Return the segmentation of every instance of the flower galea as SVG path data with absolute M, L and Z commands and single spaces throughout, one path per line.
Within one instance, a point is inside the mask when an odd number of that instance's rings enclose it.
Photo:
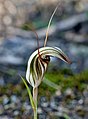
M 26 78 L 30 85 L 34 88 L 38 87 L 40 84 L 42 80 L 47 69 L 48 65 L 50 61 L 50 57 L 53 56 L 59 58 L 64 61 L 68 63 L 72 63 L 71 62 L 69 59 L 61 49 L 57 47 L 43 47 L 39 49 L 39 54 L 37 49 L 30 57 L 28 61 L 27 71 L 26 74 Z

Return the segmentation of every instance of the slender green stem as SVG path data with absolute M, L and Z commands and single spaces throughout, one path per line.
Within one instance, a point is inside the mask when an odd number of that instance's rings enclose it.
M 37 109 L 35 109 L 34 112 L 34 119 L 37 119 Z
M 33 99 L 35 104 L 35 108 L 33 109 L 34 113 L 34 119 L 37 119 L 37 100 L 38 92 L 38 88 L 36 87 L 37 88 L 33 88 Z

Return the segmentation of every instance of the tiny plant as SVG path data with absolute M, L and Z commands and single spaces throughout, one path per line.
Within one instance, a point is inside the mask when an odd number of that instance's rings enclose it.
M 37 101 L 38 91 L 38 87 L 41 83 L 41 82 L 43 79 L 45 73 L 47 69 L 48 65 L 50 61 L 50 57 L 53 56 L 59 58 L 64 61 L 70 64 L 72 62 L 69 59 L 61 49 L 57 47 L 47 47 L 46 44 L 47 43 L 49 30 L 52 19 L 58 7 L 59 6 L 57 6 L 54 11 L 49 21 L 46 33 L 46 39 L 45 37 L 44 47 L 40 48 L 39 47 L 39 42 L 38 45 L 38 50 L 34 51 L 30 57 L 29 58 L 27 68 L 26 75 L 26 80 L 23 77 L 21 77 L 25 85 L 28 92 L 30 101 L 33 109 L 34 115 L 34 119 L 37 119 Z M 26 81 L 27 80 L 32 87 L 33 88 L 33 92 L 31 94 L 30 88 L 28 86 Z M 37 42 L 38 40 L 38 36 L 36 32 L 35 33 L 37 37 Z

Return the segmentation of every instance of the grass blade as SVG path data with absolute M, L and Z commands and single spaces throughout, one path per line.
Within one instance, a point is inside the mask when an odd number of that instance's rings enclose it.
M 32 95 L 30 89 L 27 84 L 25 80 L 22 76 L 20 76 L 22 80 L 26 87 L 29 97 L 33 110 L 35 107 L 35 103 L 34 103 Z
M 59 86 L 51 81 L 45 78 L 44 77 L 43 83 L 44 83 L 49 86 L 57 90 L 59 89 Z

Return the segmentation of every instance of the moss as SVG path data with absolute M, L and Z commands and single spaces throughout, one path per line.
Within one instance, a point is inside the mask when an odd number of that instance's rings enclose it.
M 88 70 L 86 71 L 81 72 L 80 74 L 76 74 L 74 75 L 68 72 L 66 71 L 68 70 L 61 70 L 59 71 L 47 72 L 45 76 L 45 78 L 51 81 L 60 86 L 60 87 L 63 93 L 67 88 L 72 88 L 72 89 L 76 88 L 80 91 L 82 91 L 87 87 L 88 83 Z M 28 95 L 25 87 L 22 81 L 20 83 L 16 85 L 10 84 L 4 86 L 0 86 L 0 90 L 1 94 L 0 95 L 7 94 L 9 97 L 11 94 L 15 94 L 22 97 L 24 101 L 28 96 Z M 42 82 L 40 86 L 39 87 L 39 98 L 41 95 L 46 96 L 49 98 L 49 97 L 57 90 L 49 86 Z M 2 101 L 1 99 L 0 102 Z
M 68 88 L 68 87 L 74 89 L 76 87 L 77 87 L 79 91 L 83 91 L 87 86 L 88 82 L 88 71 L 83 71 L 82 73 L 73 75 L 71 71 L 69 76 L 69 74 L 65 69 L 65 73 L 64 71 L 51 72 L 47 72 L 45 76 L 47 79 L 53 82 L 61 87 L 62 92 Z M 39 94 L 42 95 L 47 95 L 47 91 L 49 95 L 50 94 L 51 94 L 55 92 L 55 89 L 52 88 L 43 83 L 42 83 L 39 88 Z M 66 73 L 65 74 L 65 75 L 62 74 Z M 65 76 L 66 75 L 68 76 Z

